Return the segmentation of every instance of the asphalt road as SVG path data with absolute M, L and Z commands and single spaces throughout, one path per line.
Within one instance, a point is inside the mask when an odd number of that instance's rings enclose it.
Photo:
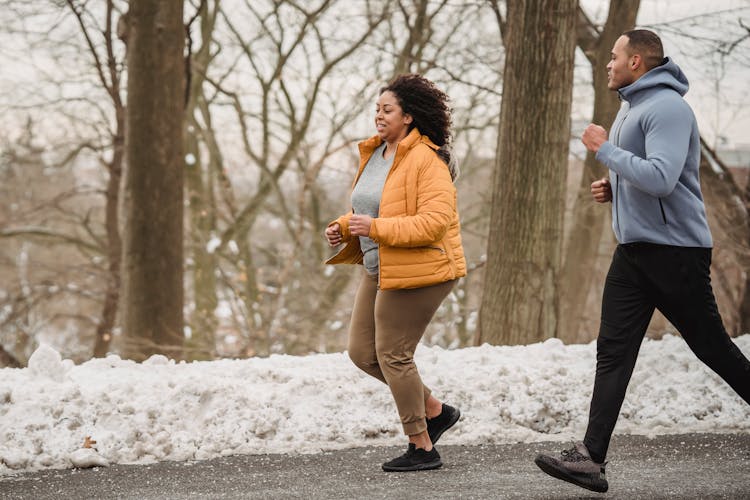
M 438 446 L 445 466 L 439 470 L 413 473 L 383 473 L 380 463 L 404 452 L 399 448 L 371 447 L 309 455 L 262 455 L 236 456 L 197 462 L 166 462 L 150 465 L 122 465 L 86 470 L 53 470 L 0 477 L 0 499 L 189 499 L 199 498 L 222 499 L 425 499 L 438 498 L 483 499 L 569 499 L 592 498 L 632 499 L 750 499 L 750 433 L 737 434 L 693 434 L 655 437 L 619 436 L 612 443 L 607 471 L 610 488 L 607 494 L 597 494 L 554 479 L 541 472 L 532 461 L 538 451 L 555 451 L 567 446 L 563 443 L 544 443 L 472 446 Z

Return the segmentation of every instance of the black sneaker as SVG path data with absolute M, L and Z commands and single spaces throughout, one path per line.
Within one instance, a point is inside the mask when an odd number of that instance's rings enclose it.
M 421 448 L 417 449 L 414 443 L 410 443 L 407 452 L 401 456 L 383 464 L 382 469 L 387 472 L 399 472 L 425 470 L 436 469 L 442 466 L 441 460 L 437 451 L 434 447 L 429 452 Z
M 541 454 L 536 457 L 535 464 L 546 473 L 554 477 L 593 491 L 602 493 L 608 491 L 608 483 L 605 476 L 605 463 L 597 463 L 592 460 L 586 447 L 582 442 L 578 442 L 570 449 L 562 451 L 559 457 L 555 457 Z
M 428 434 L 433 445 L 437 443 L 442 434 L 454 425 L 459 419 L 461 414 L 459 410 L 443 403 L 441 413 L 435 417 L 426 420 Z

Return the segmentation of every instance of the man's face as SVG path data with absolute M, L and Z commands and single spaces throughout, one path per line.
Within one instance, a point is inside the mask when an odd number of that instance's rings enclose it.
M 627 45 L 629 40 L 625 35 L 619 37 L 615 43 L 611 53 L 611 59 L 607 66 L 608 78 L 608 88 L 611 90 L 617 90 L 630 84 L 636 80 L 635 74 L 631 65 L 632 59 L 627 49 Z

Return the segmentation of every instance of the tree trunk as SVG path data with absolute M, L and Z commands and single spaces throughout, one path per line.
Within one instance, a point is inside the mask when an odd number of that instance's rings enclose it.
M 128 93 L 126 142 L 128 161 L 126 180 L 127 200 L 123 263 L 123 355 L 141 361 L 156 352 L 175 357 L 181 357 L 183 335 L 183 155 L 182 134 L 184 107 L 184 37 L 182 0 L 131 0 L 128 21 Z
M 592 201 L 589 185 L 595 180 L 607 176 L 607 169 L 595 160 L 595 154 L 587 152 L 582 177 L 570 221 L 572 226 L 568 234 L 564 262 L 561 277 L 561 299 L 559 336 L 565 343 L 588 342 L 596 332 L 580 332 L 582 318 L 587 315 L 586 300 L 594 280 L 600 277 L 593 271 L 600 240 L 603 234 L 611 234 L 606 224 L 606 208 Z M 607 127 L 611 125 L 620 105 L 617 93 L 608 89 L 608 83 L 606 67 L 609 61 L 612 47 L 621 34 L 634 26 L 639 6 L 640 0 L 612 0 L 604 29 L 594 41 L 579 35 L 579 45 L 586 54 L 592 66 L 594 92 L 595 96 L 592 122 Z
M 201 164 L 197 138 L 194 131 L 186 133 L 186 142 L 187 152 L 193 156 L 195 162 L 186 166 L 186 185 L 188 190 L 189 210 L 191 224 L 190 231 L 191 251 L 193 263 L 193 282 L 194 308 L 191 318 L 191 336 L 186 342 L 186 358 L 192 360 L 206 360 L 213 359 L 215 352 L 215 332 L 217 325 L 215 310 L 218 304 L 216 288 L 216 274 L 217 262 L 216 255 L 208 250 L 209 238 L 216 224 L 211 182 L 203 182 L 204 175 L 210 180 L 213 174 L 210 169 L 206 172 Z M 195 122 L 191 127 L 198 127 Z
M 109 274 L 105 291 L 104 302 L 100 320 L 97 326 L 93 357 L 103 357 L 107 355 L 113 337 L 112 332 L 115 324 L 121 284 L 122 244 L 119 227 L 119 193 L 124 155 L 124 130 L 125 124 L 124 109 L 116 109 L 117 129 L 114 137 L 113 152 L 113 158 L 108 168 L 109 177 L 106 194 L 106 213 L 105 220 L 107 235 L 108 267 Z
M 558 319 L 558 274 L 560 270 L 565 187 L 567 171 L 575 41 L 576 0 L 509 1 L 505 41 L 506 51 L 503 96 L 492 204 L 487 266 L 480 316 L 480 341 L 495 344 L 512 344 L 533 343 L 556 335 Z
M 214 195 L 215 164 L 221 162 L 220 153 L 207 144 L 207 166 L 202 160 L 199 137 L 207 133 L 212 134 L 212 130 L 201 130 L 201 125 L 195 115 L 201 113 L 207 129 L 211 127 L 210 114 L 202 91 L 206 72 L 212 58 L 209 48 L 216 20 L 218 5 L 218 0 L 210 10 L 207 3 L 202 3 L 200 11 L 201 47 L 195 54 L 191 54 L 191 77 L 184 132 L 186 153 L 193 158 L 186 166 L 186 183 L 190 224 L 190 251 L 193 263 L 192 271 L 194 307 L 190 320 L 191 334 L 185 343 L 185 357 L 190 360 L 210 360 L 216 356 L 216 330 L 218 323 L 215 313 L 218 304 L 216 272 L 218 267 L 217 256 L 208 247 L 212 232 L 216 230 L 216 209 Z
M 271 334 L 271 318 L 275 308 L 266 306 L 268 302 L 274 300 L 268 297 L 274 295 L 263 285 L 265 292 L 261 294 L 261 284 L 259 280 L 259 267 L 255 264 L 253 252 L 248 237 L 246 236 L 236 242 L 239 246 L 241 285 L 240 295 L 248 315 L 248 336 L 245 347 L 243 350 L 248 356 L 252 355 L 267 356 L 271 354 L 272 341 Z M 281 285 L 277 281 L 274 285 Z

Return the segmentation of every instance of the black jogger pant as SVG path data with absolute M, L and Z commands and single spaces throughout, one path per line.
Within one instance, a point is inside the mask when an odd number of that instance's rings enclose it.
M 600 330 L 597 342 L 597 359 L 596 374 L 587 430 L 584 442 L 594 460 L 601 463 L 605 460 L 612 433 L 616 423 L 643 338 L 655 308 L 659 310 L 676 328 L 698 358 L 727 382 L 746 402 L 750 403 L 750 362 L 732 341 L 725 330 L 717 308 L 710 281 L 711 249 L 680 247 L 643 243 L 621 244 L 616 248 L 606 280 L 603 294 Z

